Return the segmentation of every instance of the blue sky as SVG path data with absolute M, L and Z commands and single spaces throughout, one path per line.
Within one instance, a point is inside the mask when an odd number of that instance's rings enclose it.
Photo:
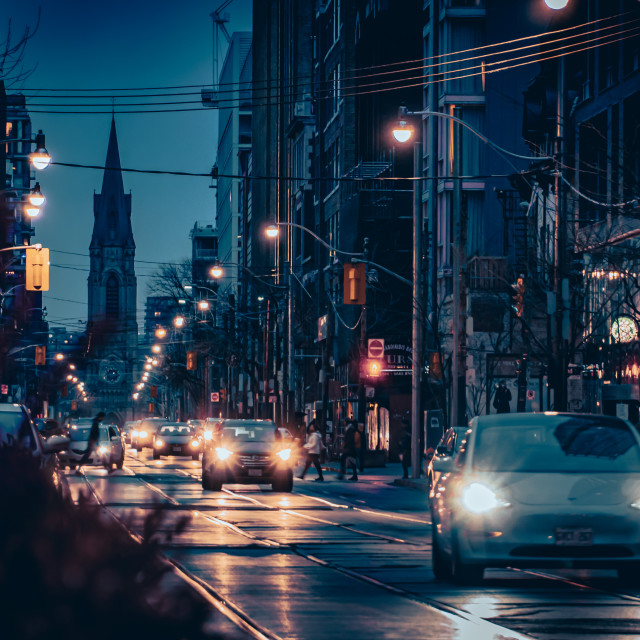
M 48 149 L 55 162 L 104 165 L 111 118 L 109 106 L 100 109 L 109 113 L 85 115 L 37 113 L 54 109 L 36 104 L 53 102 L 47 89 L 107 89 L 211 84 L 213 75 L 212 26 L 210 14 L 222 1 L 188 0 L 179 3 L 144 0 L 111 0 L 103 3 L 83 0 L 21 0 L 9 10 L 14 36 L 36 23 L 38 7 L 42 6 L 41 25 L 25 51 L 24 68 L 35 68 L 26 80 L 8 87 L 9 92 L 22 91 L 27 96 L 33 127 L 45 131 Z M 53 166 L 37 175 L 48 201 L 42 215 L 37 221 L 35 241 L 51 249 L 51 289 L 44 297 L 49 323 L 73 329 L 82 328 L 87 316 L 88 251 L 93 225 L 93 192 L 100 191 L 103 171 Z M 132 224 L 136 246 L 136 271 L 138 278 L 138 322 L 141 330 L 147 283 L 158 261 L 176 262 L 191 256 L 189 232 L 196 220 L 213 222 L 215 214 L 215 193 L 208 178 L 164 176 L 124 173 L 125 190 L 132 192 Z M 116 122 L 122 167 L 207 173 L 214 163 L 217 132 L 217 111 L 211 110 L 150 114 L 119 114 L 116 100 Z M 228 32 L 251 30 L 251 0 L 233 0 L 224 12 L 229 14 Z M 0 23 L 0 41 L 6 38 L 7 21 Z M 197 100 L 197 94 L 178 99 Z M 66 98 L 64 102 L 79 103 L 76 99 Z M 112 103 L 108 97 L 98 102 Z

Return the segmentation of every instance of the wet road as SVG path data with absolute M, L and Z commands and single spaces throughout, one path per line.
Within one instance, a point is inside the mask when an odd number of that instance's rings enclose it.
M 359 483 L 340 482 L 329 472 L 325 483 L 313 482 L 313 473 L 295 484 L 292 494 L 275 493 L 265 485 L 225 485 L 223 492 L 203 491 L 200 484 L 200 463 L 186 458 L 165 458 L 154 462 L 148 450 L 138 453 L 128 450 L 124 469 L 108 475 L 103 469 L 87 467 L 85 478 L 70 475 L 68 479 L 74 494 L 87 489 L 111 514 L 126 521 L 133 534 L 140 533 L 147 510 L 159 506 L 166 511 L 168 524 L 188 515 L 192 519 L 184 532 L 163 543 L 162 550 L 174 566 L 176 580 L 187 580 L 223 614 L 223 630 L 234 637 L 313 640 L 329 638 L 375 639 L 463 638 L 468 640 L 529 637 L 544 640 L 571 638 L 610 640 L 640 638 L 640 592 L 621 586 L 614 571 L 487 570 L 482 586 L 462 587 L 436 581 L 431 570 L 430 520 L 424 494 L 414 489 L 389 485 L 390 478 L 364 474 Z

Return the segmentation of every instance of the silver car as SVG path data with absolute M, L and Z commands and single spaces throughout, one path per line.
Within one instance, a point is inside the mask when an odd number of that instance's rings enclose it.
M 596 415 L 547 412 L 543 414 L 505 414 L 476 417 L 471 421 L 471 431 L 455 462 L 455 470 L 442 475 L 433 488 L 431 506 L 433 525 L 433 570 L 437 578 L 451 578 L 460 584 L 481 580 L 485 567 L 514 567 L 554 566 L 616 569 L 623 580 L 638 582 L 640 578 L 640 438 L 631 424 L 618 418 Z
M 99 425 L 99 438 L 94 452 L 85 464 L 102 466 L 110 470 L 114 464 L 119 470 L 123 467 L 125 452 L 124 441 L 117 425 Z M 71 469 L 76 468 L 88 448 L 88 441 L 91 428 L 91 420 L 72 423 L 69 429 L 70 444 L 68 450 L 60 454 L 60 463 L 67 466 Z

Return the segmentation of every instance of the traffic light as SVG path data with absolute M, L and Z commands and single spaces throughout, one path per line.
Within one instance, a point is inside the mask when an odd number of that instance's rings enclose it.
M 364 305 L 366 301 L 366 265 L 363 263 L 348 263 L 344 265 L 344 273 L 343 286 L 344 284 L 343 300 L 344 304 L 355 304 Z
M 187 370 L 197 370 L 197 355 L 196 351 L 188 351 L 186 355 L 186 366 Z
M 383 360 L 374 358 L 368 358 L 364 360 L 364 365 L 362 369 L 362 373 L 365 377 L 370 378 L 378 378 L 382 375 L 383 365 Z
M 46 346 L 35 346 L 35 365 L 45 365 L 46 361 Z
M 524 310 L 524 301 L 525 287 L 524 276 L 521 274 L 517 279 L 516 283 L 509 287 L 512 300 L 512 309 L 518 317 L 522 317 Z
M 49 291 L 49 248 L 39 248 L 34 246 L 26 248 L 26 261 L 25 276 L 26 282 L 25 284 L 26 290 L 35 291 Z

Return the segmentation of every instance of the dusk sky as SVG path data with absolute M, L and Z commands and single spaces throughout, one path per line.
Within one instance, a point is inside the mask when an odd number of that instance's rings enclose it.
M 174 113 L 124 114 L 123 110 L 151 109 L 155 107 L 118 106 L 121 102 L 150 104 L 150 98 L 119 97 L 115 102 L 115 117 L 122 166 L 127 168 L 208 173 L 214 163 L 217 134 L 217 111 L 200 107 L 200 86 L 210 85 L 213 77 L 212 28 L 211 12 L 222 4 L 222 0 L 188 0 L 178 3 L 143 0 L 112 0 L 102 3 L 83 0 L 24 0 L 13 5 L 0 33 L 0 39 L 5 41 L 9 17 L 15 42 L 26 27 L 35 27 L 39 6 L 43 6 L 40 26 L 25 50 L 24 69 L 35 69 L 25 80 L 7 86 L 8 93 L 24 92 L 34 131 L 44 130 L 47 147 L 55 162 L 104 166 L 111 119 L 111 96 L 126 96 L 116 89 L 195 86 L 156 93 L 184 93 L 189 95 L 155 98 L 157 102 L 190 101 L 181 106 L 161 106 L 156 109 L 198 109 Z M 65 326 L 71 330 L 83 329 L 87 316 L 88 251 L 93 225 L 93 193 L 101 190 L 103 171 L 93 169 L 52 166 L 36 175 L 48 200 L 41 216 L 35 223 L 35 241 L 51 249 L 51 288 L 43 297 L 51 326 Z M 189 233 L 196 220 L 214 222 L 215 192 L 208 178 L 123 173 L 125 191 L 132 193 L 132 224 L 136 246 L 136 273 L 138 280 L 138 327 L 142 331 L 147 283 L 160 262 L 177 262 L 191 256 Z M 225 10 L 230 17 L 228 32 L 251 30 L 251 0 L 233 0 Z M 61 114 L 54 111 L 88 111 L 86 99 L 74 98 L 84 89 L 105 89 L 94 93 L 106 97 L 92 101 L 106 106 L 94 108 L 92 114 Z M 63 97 L 50 99 L 54 89 Z

